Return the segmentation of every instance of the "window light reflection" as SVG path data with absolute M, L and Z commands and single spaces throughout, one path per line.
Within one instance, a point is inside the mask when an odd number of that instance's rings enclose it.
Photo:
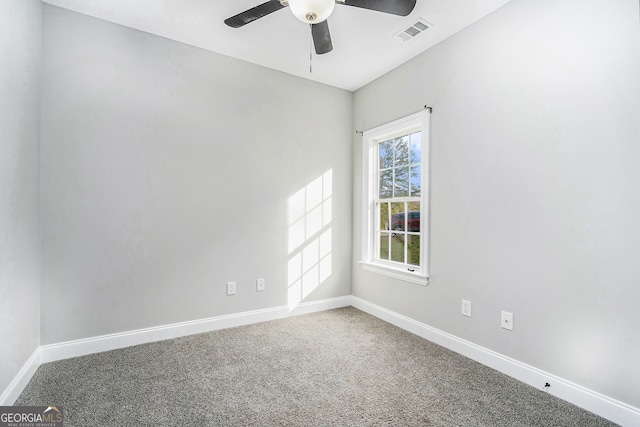
M 332 239 L 330 226 L 332 218 L 332 169 L 319 177 L 291 196 L 288 201 L 289 226 L 288 231 L 288 306 L 291 311 L 324 282 L 332 274 Z

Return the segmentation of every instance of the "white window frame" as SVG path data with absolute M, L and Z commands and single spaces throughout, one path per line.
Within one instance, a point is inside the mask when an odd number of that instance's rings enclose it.
M 363 191 L 362 210 L 363 214 L 362 237 L 363 241 L 361 266 L 364 270 L 406 281 L 427 286 L 429 273 L 429 242 L 430 238 L 429 223 L 429 206 L 430 188 L 429 184 L 430 166 L 429 150 L 430 144 L 430 109 L 425 110 L 363 132 Z M 402 266 L 394 265 L 396 263 L 376 259 L 375 253 L 376 247 L 376 223 L 375 200 L 377 194 L 378 178 L 378 155 L 377 151 L 379 143 L 417 130 L 421 131 L 421 187 L 420 208 L 421 212 L 420 243 L 420 267 L 415 267 L 414 271 Z

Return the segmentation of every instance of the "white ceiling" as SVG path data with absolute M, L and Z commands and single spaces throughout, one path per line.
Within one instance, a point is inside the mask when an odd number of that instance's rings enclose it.
M 407 18 L 338 4 L 328 21 L 334 48 L 332 52 L 319 56 L 313 53 L 311 73 L 309 56 L 311 44 L 309 26 L 299 21 L 285 8 L 237 29 L 231 28 L 223 23 L 224 19 L 262 3 L 267 0 L 41 0 L 46 3 L 198 47 L 308 79 L 352 91 L 361 87 L 492 12 L 510 0 L 418 0 L 414 10 Z M 434 25 L 416 38 L 406 42 L 394 35 L 415 22 L 419 17 Z

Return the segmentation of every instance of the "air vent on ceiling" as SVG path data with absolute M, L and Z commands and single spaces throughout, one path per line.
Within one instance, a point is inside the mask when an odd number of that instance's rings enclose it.
M 418 20 L 407 28 L 404 29 L 395 35 L 404 41 L 409 41 L 421 34 L 425 31 L 434 26 L 421 18 L 418 19 Z

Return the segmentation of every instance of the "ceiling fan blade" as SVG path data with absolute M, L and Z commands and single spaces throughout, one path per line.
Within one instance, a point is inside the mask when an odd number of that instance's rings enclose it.
M 311 31 L 316 53 L 319 55 L 324 54 L 330 52 L 333 48 L 327 19 L 323 22 L 316 24 L 311 24 Z
M 238 14 L 225 20 L 224 23 L 233 28 L 238 28 L 285 7 L 281 3 L 279 0 L 271 0 L 266 2 Z
M 412 12 L 416 4 L 416 0 L 344 0 L 345 5 L 363 8 L 401 16 L 407 16 Z

